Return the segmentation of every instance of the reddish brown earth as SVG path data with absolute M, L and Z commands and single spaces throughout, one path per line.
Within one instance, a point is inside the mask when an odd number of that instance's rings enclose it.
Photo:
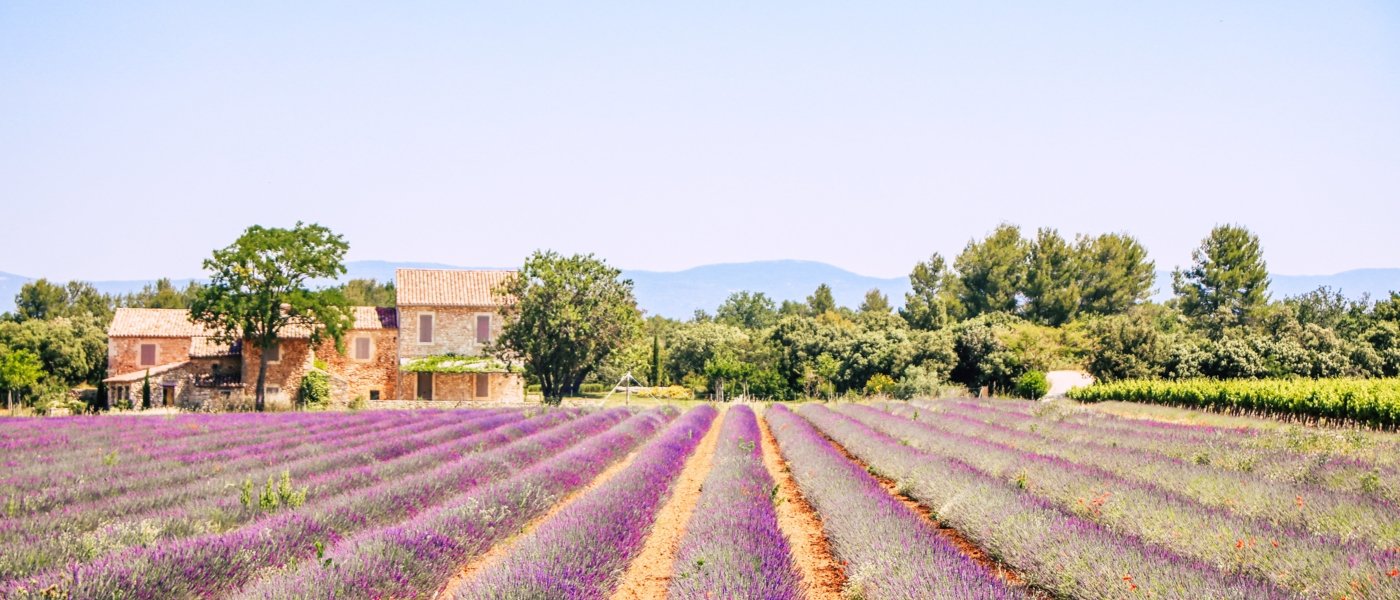
M 704 481 L 710 470 L 725 410 L 721 407 L 721 411 L 712 422 L 709 429 L 687 461 L 676 481 L 670 496 L 658 512 L 641 552 L 633 559 L 616 586 L 612 598 L 616 600 L 650 600 L 665 597 L 673 571 L 674 561 L 687 524 L 697 505 Z
M 484 553 L 471 560 L 461 568 L 459 572 L 450 579 L 434 598 L 442 600 L 449 600 L 463 584 L 469 581 L 484 568 L 497 562 L 507 555 L 523 539 L 544 523 L 585 494 L 605 484 L 632 463 L 639 450 L 634 451 L 606 469 L 585 487 L 564 498 L 543 515 L 531 521 L 517 534 L 492 546 Z
M 847 451 L 841 444 L 823 435 L 826 440 L 841 454 L 867 471 L 894 497 L 929 523 L 941 535 L 963 554 L 1012 586 L 1018 587 L 1026 591 L 1036 598 L 1049 599 L 1054 597 L 1043 590 L 1029 586 L 1020 572 L 1012 567 L 992 557 L 983 549 L 960 532 L 934 517 L 931 510 L 914 500 L 898 492 L 896 481 L 872 472 L 866 463 Z
M 808 599 L 816 600 L 840 600 L 845 580 L 844 571 L 833 555 L 823 530 L 820 518 L 802 495 L 794 481 L 765 419 L 760 416 L 758 420 L 762 436 L 763 461 L 778 488 L 777 497 L 779 501 L 777 508 L 779 527 L 787 538 L 792 552 L 792 557 L 802 577 Z

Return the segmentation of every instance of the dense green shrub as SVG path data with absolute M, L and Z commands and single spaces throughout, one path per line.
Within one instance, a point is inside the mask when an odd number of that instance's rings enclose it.
M 1042 398 L 1048 393 L 1050 387 L 1046 373 L 1039 371 L 1027 371 L 1017 378 L 1014 387 L 1013 392 L 1016 397 L 1033 400 L 1038 400 Z
M 1130 380 L 1102 383 L 1072 390 L 1068 396 L 1077 400 L 1092 402 L 1110 400 L 1154 403 L 1237 412 L 1278 414 L 1313 419 L 1351 421 L 1392 430 L 1400 424 L 1400 379 L 1361 379 L 1337 378 L 1329 379 L 1213 380 L 1209 379 L 1192 379 L 1175 381 L 1157 380 Z
M 892 377 L 882 373 L 872 375 L 865 385 L 865 393 L 871 395 L 879 395 L 890 394 L 895 389 L 895 382 Z
M 322 408 L 329 403 L 331 394 L 329 377 L 324 371 L 312 370 L 304 376 L 299 386 L 298 395 L 300 403 L 307 408 Z

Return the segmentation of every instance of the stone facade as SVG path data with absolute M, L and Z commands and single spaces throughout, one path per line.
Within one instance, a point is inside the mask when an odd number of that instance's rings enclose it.
M 108 373 L 115 374 L 129 373 L 163 365 L 187 361 L 190 357 L 191 337 L 174 338 L 170 337 L 108 337 Z M 149 364 L 142 364 L 142 345 L 155 345 L 154 361 Z
M 279 361 L 268 363 L 264 386 L 268 401 L 295 402 L 297 389 L 306 372 L 312 367 L 314 356 L 307 339 L 279 339 L 280 351 Z M 263 351 L 254 344 L 244 343 L 242 355 L 242 381 L 244 394 L 255 398 L 260 358 Z
M 327 370 L 335 377 L 345 380 L 344 400 L 348 402 L 357 398 L 367 400 L 386 400 L 395 398 L 398 377 L 398 331 L 393 329 L 378 329 L 374 330 L 356 329 L 348 332 L 344 341 L 346 352 L 340 353 L 331 341 L 323 341 L 316 349 L 316 356 L 327 364 Z M 370 345 L 370 356 L 367 360 L 356 358 L 357 345 L 361 339 L 366 339 Z
M 431 373 L 433 381 L 432 401 L 468 403 L 495 402 L 524 402 L 524 381 L 523 374 L 496 372 L 494 373 Z M 400 381 L 401 394 L 397 400 L 406 401 L 419 400 L 417 386 L 419 373 L 404 372 Z M 480 377 L 486 380 L 486 395 L 478 395 L 477 381 Z
M 482 356 L 486 344 L 477 342 L 477 323 L 480 316 L 491 320 L 491 334 L 488 339 L 493 341 L 501 332 L 502 320 L 496 309 L 487 307 L 435 307 L 414 306 L 399 308 L 399 355 L 403 360 L 437 355 L 454 354 L 464 356 Z M 430 342 L 422 342 L 420 327 L 423 315 L 431 315 L 433 324 Z

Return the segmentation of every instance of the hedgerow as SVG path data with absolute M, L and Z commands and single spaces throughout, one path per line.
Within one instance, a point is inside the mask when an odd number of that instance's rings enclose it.
M 1214 380 L 1206 379 L 1162 380 L 1129 380 L 1101 383 L 1073 390 L 1068 394 L 1073 399 L 1090 402 L 1113 400 L 1153 403 L 1245 413 L 1258 413 L 1296 417 L 1304 420 L 1353 422 L 1385 429 L 1396 429 L 1400 422 L 1400 379 L 1363 379 L 1336 378 L 1322 379 Z

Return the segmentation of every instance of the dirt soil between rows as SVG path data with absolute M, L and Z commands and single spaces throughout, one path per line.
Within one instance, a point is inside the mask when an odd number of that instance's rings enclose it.
M 869 465 L 848 451 L 841 444 L 822 433 L 823 438 L 834 448 L 849 460 L 860 466 L 872 475 L 888 493 L 921 517 L 962 553 L 1010 585 L 1024 590 L 1034 598 L 1048 600 L 1054 596 L 1039 588 L 1029 586 L 1021 573 L 1009 565 L 991 557 L 987 552 L 960 532 L 934 517 L 931 510 L 914 500 L 898 492 L 896 482 L 871 470 Z
M 721 405 L 720 412 L 712 422 L 709 429 L 687 461 L 676 481 L 670 496 L 659 511 L 641 551 L 633 559 L 619 581 L 612 596 L 613 600 L 652 600 L 666 597 L 668 585 L 672 576 L 675 559 L 688 522 L 698 503 L 704 481 L 710 470 L 726 408 Z
M 494 564 L 509 554 L 518 543 L 532 533 L 542 524 L 546 522 L 585 494 L 604 485 L 611 479 L 630 465 L 645 445 L 642 445 L 606 469 L 584 487 L 566 496 L 552 507 L 544 514 L 531 521 L 517 534 L 491 546 L 487 551 L 471 560 L 455 575 L 450 579 L 434 598 L 436 600 L 450 600 L 456 594 L 457 590 L 485 568 Z
M 802 577 L 807 598 L 814 600 L 841 600 L 846 575 L 832 552 L 818 515 L 801 493 L 790 473 L 765 418 L 758 419 L 762 437 L 762 453 L 765 466 L 778 488 L 777 516 L 780 529 L 788 540 L 794 561 Z

